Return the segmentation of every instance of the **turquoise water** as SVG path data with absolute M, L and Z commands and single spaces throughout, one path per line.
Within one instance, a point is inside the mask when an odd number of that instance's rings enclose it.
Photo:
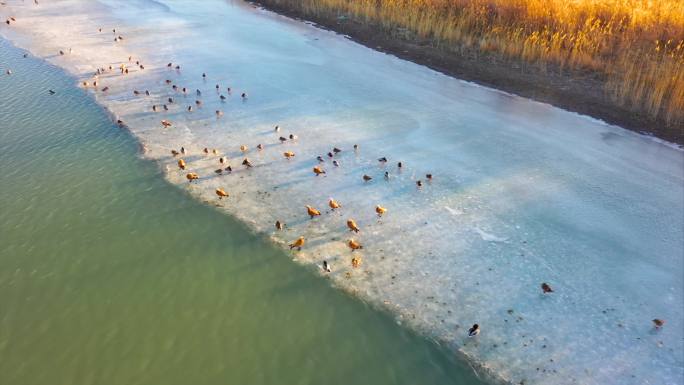
M 334 289 L 317 273 L 290 261 L 289 256 L 234 220 L 197 201 L 164 181 L 159 166 L 138 156 L 138 145 L 129 133 L 113 125 L 104 111 L 57 68 L 32 58 L 0 39 L 0 69 L 12 68 L 14 74 L 0 77 L 0 160 L 3 167 L 0 204 L 0 384 L 108 384 L 481 384 L 472 371 L 445 349 L 397 325 L 392 317 Z

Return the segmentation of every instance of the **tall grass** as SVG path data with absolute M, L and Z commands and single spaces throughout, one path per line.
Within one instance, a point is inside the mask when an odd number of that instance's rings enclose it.
M 550 65 L 561 70 L 588 71 L 596 73 L 605 84 L 606 95 L 619 104 L 660 119 L 671 125 L 684 124 L 684 0 L 267 0 L 263 2 L 294 8 L 310 16 L 331 16 L 350 17 L 357 21 L 379 25 L 388 31 L 405 39 L 427 41 L 444 49 L 460 49 L 464 47 L 536 64 L 543 69 Z

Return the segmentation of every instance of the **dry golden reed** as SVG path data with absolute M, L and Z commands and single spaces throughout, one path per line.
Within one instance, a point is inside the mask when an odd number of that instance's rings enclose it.
M 425 39 L 445 49 L 472 48 L 540 65 L 552 64 L 561 69 L 596 71 L 605 80 L 607 96 L 620 104 L 664 120 L 671 125 L 684 124 L 684 0 L 266 0 L 265 3 L 278 4 L 297 9 L 307 15 L 351 17 L 355 20 L 376 24 L 404 38 Z

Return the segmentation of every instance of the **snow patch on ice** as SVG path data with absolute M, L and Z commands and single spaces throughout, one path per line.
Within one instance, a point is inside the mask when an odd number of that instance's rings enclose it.
M 485 231 L 478 227 L 474 227 L 475 232 L 477 232 L 480 236 L 482 240 L 490 242 L 505 242 L 509 239 L 506 237 L 500 237 L 493 234 Z

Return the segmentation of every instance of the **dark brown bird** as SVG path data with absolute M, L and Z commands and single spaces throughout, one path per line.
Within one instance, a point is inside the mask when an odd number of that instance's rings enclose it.
M 225 163 L 225 159 L 224 157 L 220 157 L 219 160 L 220 164 L 224 164 Z
M 402 162 L 398 162 L 397 166 L 398 168 L 402 168 L 403 166 Z
M 363 179 L 366 183 L 367 182 L 373 179 L 372 177 L 365 174 L 363 175 Z
M 341 149 L 335 147 L 334 149 L 333 147 L 333 152 L 336 154 L 342 151 Z
M 666 320 L 658 319 L 657 318 L 652 320 L 653 323 L 655 328 L 658 329 L 662 328 L 664 325 Z
M 553 293 L 554 291 L 548 283 L 545 282 L 541 284 L 541 287 L 543 291 L 543 293 Z
M 282 224 L 278 219 L 275 223 L 275 226 L 277 230 L 282 230 L 284 226 L 284 224 Z
M 224 170 L 228 172 L 232 172 L 232 168 L 231 166 L 227 166 Z
M 171 150 L 171 152 L 174 157 L 179 155 L 179 152 L 175 150 Z
M 418 180 L 417 182 L 416 180 L 416 184 L 418 187 L 422 187 L 423 185 L 422 181 L 421 180 Z
M 426 179 L 427 179 L 431 181 L 433 177 L 432 174 L 426 174 Z
M 209 153 L 209 149 L 205 147 L 203 150 L 204 153 L 207 154 Z
M 220 169 L 216 169 L 214 172 L 218 174 L 221 174 L 223 171 L 223 169 L 219 168 Z
M 280 143 L 287 141 L 287 138 L 281 136 L 280 138 L 279 136 L 279 140 L 282 142 Z
M 246 166 L 247 167 L 253 167 L 251 163 L 248 159 L 249 158 L 245 158 L 242 163 L 242 165 Z

